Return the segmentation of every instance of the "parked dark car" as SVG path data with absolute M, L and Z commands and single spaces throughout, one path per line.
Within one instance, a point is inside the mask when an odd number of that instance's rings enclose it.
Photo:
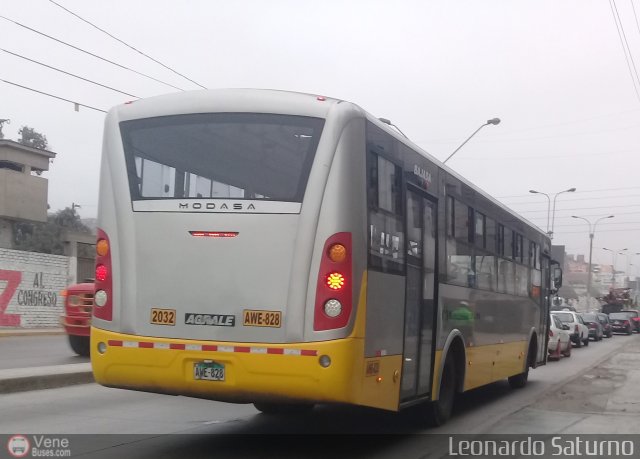
M 625 334 L 630 335 L 633 333 L 634 327 L 632 324 L 632 320 L 628 312 L 613 312 L 609 314 L 609 317 L 613 331 L 616 332 L 627 333 Z
M 634 326 L 636 332 L 640 333 L 640 313 L 638 310 L 632 309 L 624 309 L 619 312 L 623 312 L 628 313 L 632 321 L 632 326 Z
M 601 341 L 604 335 L 603 328 L 596 314 L 597 313 L 581 313 L 581 318 L 582 316 L 584 322 L 587 326 L 589 330 L 589 337 L 596 341 Z
M 608 315 L 603 313 L 597 313 L 598 320 L 599 320 L 603 328 L 603 332 L 605 337 L 611 338 L 613 334 L 613 331 L 610 320 Z

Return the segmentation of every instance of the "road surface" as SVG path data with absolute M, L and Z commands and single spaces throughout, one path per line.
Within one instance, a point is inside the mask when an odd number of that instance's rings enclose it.
M 455 416 L 446 425 L 436 429 L 427 429 L 416 424 L 412 416 L 362 408 L 322 406 L 305 415 L 272 417 L 260 414 L 250 405 L 235 405 L 202 400 L 143 393 L 107 388 L 94 384 L 0 396 L 0 433 L 10 435 L 21 433 L 71 436 L 74 452 L 88 458 L 217 457 L 328 457 L 417 458 L 446 456 L 448 435 L 453 434 L 539 434 L 638 433 L 640 424 L 640 406 L 634 398 L 629 404 L 629 394 L 635 395 L 640 376 L 640 335 L 616 336 L 573 351 L 573 356 L 532 371 L 526 388 L 512 391 L 505 381 L 463 394 L 457 401 Z M 73 434 L 113 434 L 74 437 Z

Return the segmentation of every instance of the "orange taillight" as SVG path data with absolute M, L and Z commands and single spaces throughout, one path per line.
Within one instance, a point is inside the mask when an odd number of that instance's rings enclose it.
M 107 240 L 105 239 L 99 239 L 96 244 L 96 251 L 97 255 L 101 256 L 105 256 L 108 254 L 109 250 L 109 244 Z
M 346 247 L 342 244 L 337 244 L 331 245 L 328 251 L 328 255 L 330 260 L 337 263 L 342 262 L 346 259 L 347 251 Z

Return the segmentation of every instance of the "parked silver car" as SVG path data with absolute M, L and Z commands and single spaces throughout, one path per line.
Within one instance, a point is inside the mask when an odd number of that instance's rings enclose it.
M 582 347 L 582 345 L 589 346 L 589 330 L 579 313 L 572 311 L 564 310 L 566 311 L 552 311 L 551 314 L 558 317 L 562 323 L 569 325 L 570 329 L 571 337 L 572 342 L 578 347 Z

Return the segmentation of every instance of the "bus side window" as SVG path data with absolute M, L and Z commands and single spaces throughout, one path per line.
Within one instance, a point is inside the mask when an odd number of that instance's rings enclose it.
M 451 204 L 450 209 L 454 213 L 448 217 L 452 225 L 453 235 L 447 238 L 446 251 L 447 249 L 447 281 L 453 284 L 464 286 L 475 287 L 476 281 L 474 250 L 470 242 L 474 233 L 469 223 L 473 221 L 471 218 L 472 212 L 468 206 L 450 197 Z

